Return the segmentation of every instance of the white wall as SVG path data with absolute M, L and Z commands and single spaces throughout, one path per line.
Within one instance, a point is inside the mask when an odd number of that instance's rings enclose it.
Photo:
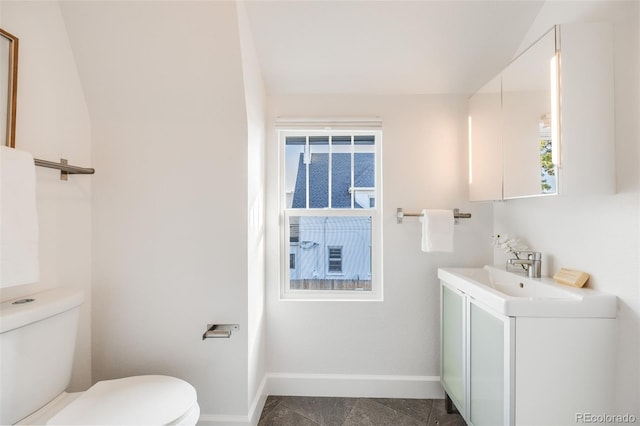
M 263 385 L 266 368 L 265 259 L 265 137 L 266 95 L 251 31 L 243 2 L 238 2 L 238 14 L 244 83 L 248 133 L 248 161 L 247 165 L 248 179 L 248 223 L 248 253 L 248 298 L 247 302 L 248 316 L 248 393 L 249 415 L 257 422 L 267 396 Z
M 467 99 L 461 96 L 319 96 L 274 96 L 269 99 L 267 163 L 267 264 L 268 366 L 271 393 L 349 395 L 406 396 L 411 397 L 442 396 L 439 381 L 439 293 L 437 267 L 450 265 L 479 266 L 491 261 L 490 237 L 492 205 L 468 204 L 466 139 Z M 279 299 L 279 276 L 278 157 L 278 145 L 273 124 L 277 116 L 294 117 L 334 117 L 379 116 L 383 121 L 383 236 L 384 302 L 338 302 L 284 301 Z M 473 213 L 472 219 L 461 221 L 455 228 L 455 253 L 428 254 L 420 252 L 420 226 L 417 218 L 407 218 L 402 226 L 396 223 L 396 210 L 399 206 L 412 213 L 427 208 L 457 208 Z
M 248 356 L 252 356 L 252 372 L 259 368 L 259 354 L 248 350 L 248 333 L 257 327 L 249 327 L 248 312 L 249 249 L 248 242 L 256 233 L 249 234 L 249 198 L 259 196 L 260 175 L 249 177 L 249 159 L 246 103 L 236 3 L 230 2 L 65 2 L 62 8 L 87 99 L 92 121 L 92 159 L 97 171 L 93 184 L 93 372 L 96 380 L 146 373 L 175 375 L 195 385 L 204 421 L 214 422 L 227 419 L 243 421 L 248 413 L 248 381 Z M 208 323 L 238 323 L 241 329 L 229 339 L 200 339 Z M 259 144 L 259 125 L 251 116 L 251 143 Z M 259 102 L 252 97 L 251 106 L 259 110 Z
M 19 53 L 16 148 L 30 152 L 36 158 L 52 161 L 67 158 L 70 164 L 86 167 L 91 167 L 91 130 L 89 117 L 73 56 L 58 4 L 54 2 L 27 2 L 1 1 L 0 6 L 0 26 L 19 38 Z M 90 284 L 91 278 L 91 208 L 92 176 L 72 175 L 67 182 L 59 180 L 59 171 L 37 167 L 36 171 L 37 181 L 37 202 L 40 238 L 40 279 L 39 283 L 3 289 L 1 295 L 3 301 L 51 287 L 65 286 L 85 289 L 87 298 L 81 310 L 81 320 L 70 390 L 84 390 L 91 382 Z
M 543 273 L 551 275 L 563 266 L 586 271 L 591 275 L 589 286 L 618 295 L 619 299 L 618 326 L 617 410 L 619 414 L 632 413 L 640 417 L 640 366 L 638 360 L 640 349 L 640 275 L 638 268 L 640 234 L 638 227 L 640 216 L 638 162 L 639 158 L 638 100 L 640 96 L 638 81 L 639 36 L 638 29 L 639 10 L 637 2 L 546 2 L 530 33 L 542 31 L 557 23 L 611 21 L 614 25 L 615 63 L 615 92 L 616 136 L 610 147 L 616 151 L 617 193 L 612 195 L 591 195 L 573 196 L 569 194 L 537 199 L 512 200 L 494 205 L 494 232 L 511 234 L 520 237 L 532 248 L 543 253 Z M 496 252 L 496 261 L 503 257 Z M 594 341 L 594 351 L 599 346 Z

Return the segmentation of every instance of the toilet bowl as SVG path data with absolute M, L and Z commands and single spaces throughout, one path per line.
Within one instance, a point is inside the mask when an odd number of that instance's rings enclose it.
M 200 412 L 195 389 L 187 382 L 175 377 L 156 375 L 135 376 L 98 382 L 85 392 L 65 393 L 71 374 L 79 308 L 83 300 L 82 292 L 65 289 L 54 289 L 16 300 L 2 303 L 0 307 L 0 382 L 0 424 L 46 425 L 196 425 Z

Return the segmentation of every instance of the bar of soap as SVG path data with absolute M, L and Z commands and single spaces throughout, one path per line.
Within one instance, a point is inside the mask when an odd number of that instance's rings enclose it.
M 561 284 L 568 285 L 579 288 L 584 286 L 590 276 L 586 273 L 581 271 L 570 269 L 565 268 L 561 268 L 553 277 L 555 281 Z

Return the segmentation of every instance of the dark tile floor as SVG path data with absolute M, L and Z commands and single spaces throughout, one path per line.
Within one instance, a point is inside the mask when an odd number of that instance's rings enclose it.
M 389 399 L 365 398 L 310 397 L 269 396 L 266 402 L 258 426 L 354 426 L 358 425 L 381 426 L 464 426 L 465 422 L 459 414 L 446 414 L 444 400 L 438 399 Z

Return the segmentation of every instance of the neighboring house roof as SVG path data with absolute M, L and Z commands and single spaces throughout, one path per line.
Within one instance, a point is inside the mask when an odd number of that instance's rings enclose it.
M 351 208 L 351 195 L 349 191 L 351 184 L 351 153 L 332 153 L 331 189 L 332 208 Z M 329 175 L 328 153 L 313 153 L 309 166 L 309 208 L 321 208 L 328 207 Z M 371 188 L 375 186 L 375 169 L 373 153 L 354 153 L 354 188 Z M 300 153 L 295 187 L 292 204 L 292 208 L 306 208 L 306 166 L 304 162 L 304 154 Z M 360 206 L 367 208 L 371 206 Z

